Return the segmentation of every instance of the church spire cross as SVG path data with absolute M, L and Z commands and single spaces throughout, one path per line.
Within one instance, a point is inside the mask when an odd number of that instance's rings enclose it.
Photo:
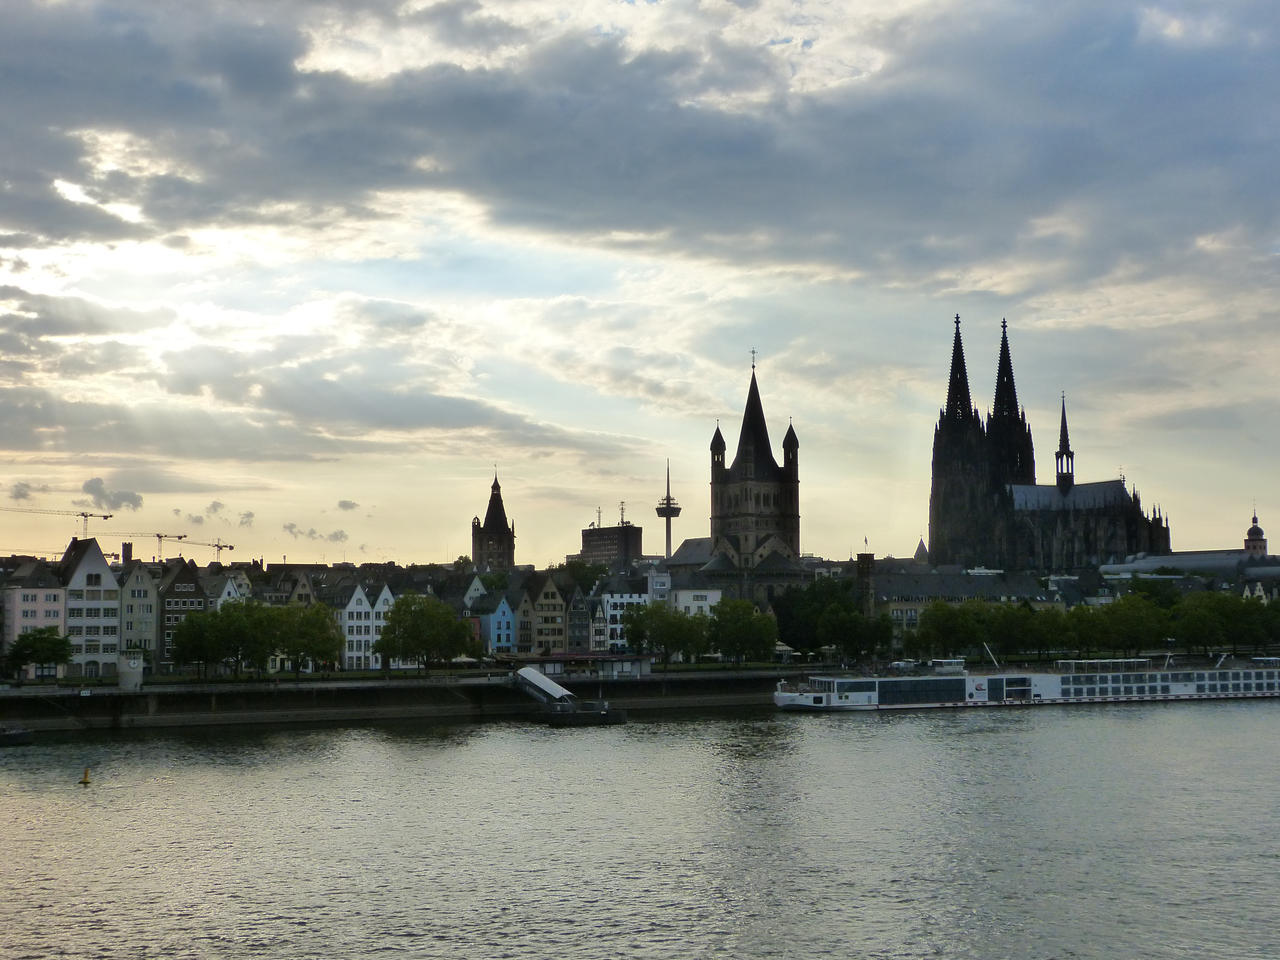
M 756 363 L 758 351 L 754 347 L 750 351 L 752 360 L 751 361 L 751 366 L 753 373 L 756 368 Z
M 972 415 L 972 407 L 960 329 L 960 318 L 958 312 L 955 316 L 955 332 L 953 344 L 953 351 L 945 415 L 950 419 L 959 420 L 966 419 Z

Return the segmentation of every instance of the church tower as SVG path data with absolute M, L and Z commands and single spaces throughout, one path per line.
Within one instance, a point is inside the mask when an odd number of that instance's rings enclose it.
M 992 458 L 992 483 L 997 489 L 1009 484 L 1035 484 L 1034 452 L 1031 432 L 1026 420 L 1025 412 L 1018 403 L 1007 333 L 1007 321 L 1001 320 L 1002 331 L 993 409 L 987 419 L 986 430 Z
M 1251 525 L 1247 532 L 1244 544 L 1247 559 L 1264 559 L 1267 555 L 1267 542 L 1264 532 L 1260 526 L 1255 507 Z
M 473 518 L 472 529 L 472 560 L 476 570 L 483 572 L 509 572 L 514 566 L 515 528 L 513 523 L 508 523 L 496 472 L 483 525 L 478 517 Z
M 783 445 L 784 461 L 780 467 L 773 455 L 753 363 L 750 384 L 735 456 L 731 464 L 725 465 L 726 445 L 718 425 L 711 441 L 711 536 L 713 553 L 726 557 L 733 566 L 742 569 L 753 568 L 773 552 L 792 560 L 799 556 L 798 461 L 798 440 L 793 426 L 789 426 Z
M 1059 447 L 1055 455 L 1056 473 L 1056 484 L 1059 491 L 1065 496 L 1074 486 L 1074 454 L 1070 448 L 1064 394 L 1062 400 Z
M 941 411 L 935 430 L 932 461 L 932 481 L 929 512 L 929 556 L 931 563 L 971 565 L 982 562 L 978 547 L 990 540 L 990 456 L 986 436 L 978 410 L 972 405 L 960 328 L 960 316 L 956 314 L 947 404 Z

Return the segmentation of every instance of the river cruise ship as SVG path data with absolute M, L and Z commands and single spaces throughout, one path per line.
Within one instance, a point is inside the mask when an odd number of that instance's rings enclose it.
M 990 707 L 1053 704 L 1280 697 L 1280 658 L 1255 658 L 1245 665 L 1225 664 L 1225 658 L 1209 669 L 1153 668 L 1149 659 L 1057 660 L 1055 672 L 969 673 L 961 660 L 933 661 L 934 674 L 889 677 L 813 676 L 803 683 L 780 682 L 773 695 L 775 704 L 783 710 L 825 712 L 936 708 Z

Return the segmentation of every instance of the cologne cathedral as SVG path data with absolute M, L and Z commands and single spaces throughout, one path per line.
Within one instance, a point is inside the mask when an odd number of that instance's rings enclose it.
M 984 424 L 978 410 L 972 405 L 957 314 L 947 400 L 935 429 L 929 519 L 929 562 L 1005 570 L 1063 572 L 1119 561 L 1136 554 L 1169 554 L 1170 532 L 1165 517 L 1144 514 L 1137 492 L 1128 490 L 1123 479 L 1076 484 L 1073 452 L 1070 448 L 1064 397 L 1054 484 L 1036 484 L 1032 432 L 1018 403 L 1005 322 L 1002 331 L 993 407 Z

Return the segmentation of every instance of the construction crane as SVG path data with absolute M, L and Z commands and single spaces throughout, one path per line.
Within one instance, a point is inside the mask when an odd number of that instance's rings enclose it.
M 188 540 L 187 543 L 194 545 L 206 546 L 214 548 L 216 552 L 216 559 L 220 561 L 221 550 L 235 550 L 233 545 L 222 542 L 220 538 L 216 538 L 215 542 L 205 542 Z
M 83 537 L 88 538 L 88 522 L 90 518 L 98 518 L 104 520 L 112 519 L 112 514 L 99 514 L 82 511 L 78 511 L 32 508 L 6 507 L 0 507 L 0 511 L 63 516 L 75 516 L 83 519 Z
M 187 535 L 171 535 L 146 531 L 129 531 L 125 532 L 113 531 L 105 531 L 114 536 L 140 536 L 155 537 L 157 540 L 157 545 L 156 562 L 163 561 L 163 541 L 167 540 L 180 541 L 186 539 Z

